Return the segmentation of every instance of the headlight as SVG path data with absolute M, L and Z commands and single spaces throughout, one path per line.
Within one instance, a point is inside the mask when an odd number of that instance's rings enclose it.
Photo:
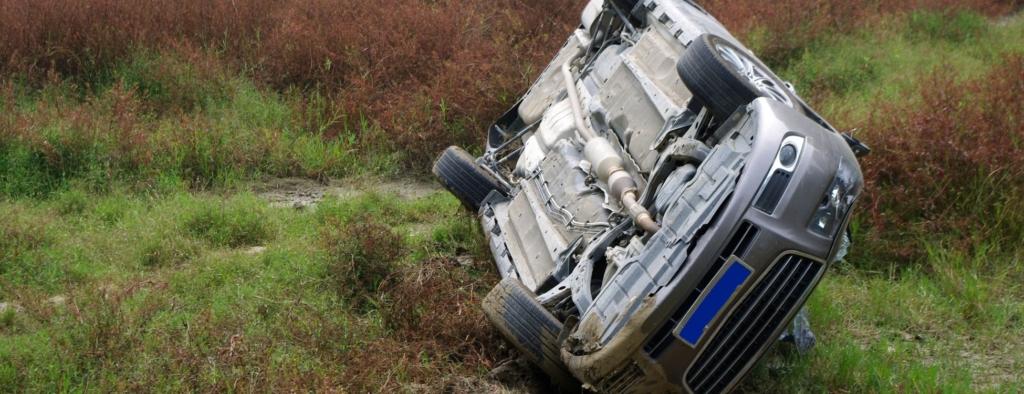
M 830 238 L 835 236 L 837 229 L 843 222 L 860 193 L 862 188 L 862 181 L 855 166 L 848 164 L 844 161 L 840 161 L 836 176 L 824 195 L 818 208 L 812 217 L 808 227 L 813 232 Z

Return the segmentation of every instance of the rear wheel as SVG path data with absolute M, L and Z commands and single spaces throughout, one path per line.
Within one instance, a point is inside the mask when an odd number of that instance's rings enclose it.
M 693 41 L 677 62 L 677 70 L 683 82 L 691 91 L 711 112 L 716 118 L 724 120 L 738 108 L 746 105 L 759 97 L 767 97 L 793 108 L 800 108 L 798 99 L 787 86 L 761 62 L 743 49 L 720 37 L 712 34 L 704 34 Z
M 476 163 L 473 157 L 464 150 L 456 146 L 452 146 L 444 150 L 436 160 L 433 167 L 433 173 L 441 184 L 461 201 L 463 205 L 474 212 L 478 211 L 485 198 L 493 191 L 497 190 L 502 193 L 508 192 L 491 174 L 487 172 Z
M 553 382 L 562 389 L 568 391 L 579 391 L 579 384 L 567 369 L 561 359 L 558 338 L 563 326 L 555 317 L 536 301 L 533 294 L 514 278 L 506 278 L 496 285 L 483 301 L 483 309 L 488 318 L 502 334 L 511 343 L 530 361 L 539 367 L 552 378 Z

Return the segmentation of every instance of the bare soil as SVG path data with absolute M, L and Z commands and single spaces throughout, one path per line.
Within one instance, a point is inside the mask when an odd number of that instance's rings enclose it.
M 372 181 L 355 178 L 332 180 L 325 183 L 303 178 L 276 178 L 256 185 L 252 188 L 258 195 L 268 200 L 275 206 L 293 207 L 299 209 L 314 206 L 326 196 L 333 196 L 341 198 L 354 197 L 367 192 L 375 192 L 395 195 L 403 199 L 414 199 L 421 198 L 442 190 L 438 184 L 422 180 L 405 179 L 381 181 L 377 180 Z

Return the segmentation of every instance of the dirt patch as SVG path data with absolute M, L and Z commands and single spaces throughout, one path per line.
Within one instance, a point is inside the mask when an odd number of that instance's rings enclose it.
M 1015 22 L 1018 19 L 1024 18 L 1024 11 L 1019 10 L 1016 12 L 1011 14 L 996 18 L 995 25 L 1000 26 L 1005 26 Z
M 497 382 L 501 392 L 512 393 L 532 393 L 553 392 L 556 388 L 552 386 L 549 378 L 541 371 L 522 357 L 516 357 L 501 362 L 489 372 L 488 377 L 491 382 Z
M 353 197 L 363 193 L 373 191 L 384 194 L 392 194 L 404 199 L 412 200 L 428 196 L 443 189 L 435 182 L 416 179 L 402 179 L 382 181 L 378 180 L 344 179 L 329 182 L 326 190 L 328 195 L 340 197 Z
M 397 195 L 399 198 L 412 200 L 428 196 L 442 190 L 438 184 L 424 180 L 410 179 L 403 179 L 383 181 L 377 180 L 349 179 L 333 180 L 325 183 L 303 178 L 276 178 L 254 186 L 253 191 L 261 197 L 270 201 L 272 205 L 300 209 L 314 206 L 326 196 L 333 196 L 341 198 L 352 198 L 368 192 Z
M 253 189 L 259 196 L 268 200 L 275 206 L 291 206 L 296 208 L 300 208 L 314 204 L 322 199 L 326 190 L 326 186 L 318 182 L 312 180 L 299 178 L 277 178 L 262 184 L 256 185 Z
M 18 304 L 11 302 L 0 302 L 0 314 L 4 313 L 8 313 L 9 310 L 13 312 L 10 313 L 19 313 L 23 311 L 23 308 Z

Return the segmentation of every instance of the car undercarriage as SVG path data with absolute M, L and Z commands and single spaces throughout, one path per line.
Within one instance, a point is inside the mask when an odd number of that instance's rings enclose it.
M 527 93 L 489 129 L 484 153 L 477 158 L 456 147 L 444 151 L 435 164 L 434 173 L 480 220 L 502 280 L 483 302 L 486 314 L 504 336 L 563 387 L 609 392 L 720 392 L 730 390 L 780 336 L 842 249 L 851 212 L 864 184 L 856 157 L 867 153 L 867 147 L 828 124 L 707 12 L 691 1 L 680 0 L 592 0 L 582 12 L 581 23 Z

